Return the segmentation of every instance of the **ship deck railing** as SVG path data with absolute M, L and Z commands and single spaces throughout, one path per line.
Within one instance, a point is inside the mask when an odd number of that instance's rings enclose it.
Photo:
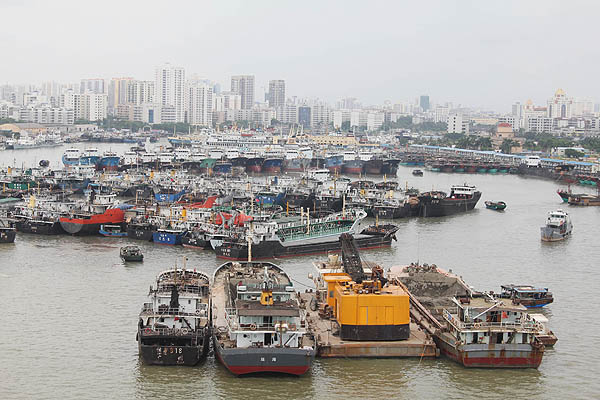
M 448 310 L 444 309 L 442 313 L 443 318 L 457 330 L 461 331 L 464 330 L 473 330 L 477 331 L 488 330 L 503 330 L 501 331 L 516 330 L 530 332 L 538 332 L 540 328 L 539 324 L 534 321 L 528 320 L 512 322 L 489 322 L 485 321 L 479 322 L 463 322 L 454 317 Z
M 150 326 L 145 326 L 142 330 L 142 335 L 147 336 L 195 336 L 197 337 L 204 336 L 208 327 L 199 328 L 194 330 L 187 328 L 157 328 Z
M 301 228 L 308 230 L 310 225 L 310 231 L 307 233 L 305 232 L 285 235 L 278 231 L 279 236 L 286 240 L 297 240 L 316 237 L 327 235 L 331 235 L 339 233 L 343 233 L 348 231 L 351 229 L 351 225 L 350 225 L 327 229 L 318 229 L 318 227 L 314 227 L 312 224 L 304 226 Z
M 208 318 L 208 308 L 206 304 L 202 304 L 193 312 L 186 312 L 178 308 L 165 307 L 161 307 L 157 309 L 154 308 L 152 303 L 144 303 L 141 311 L 141 315 L 147 316 L 151 315 L 170 316 L 186 316 L 204 318 Z M 204 315 L 202 315 L 202 311 L 206 311 Z
M 239 331 L 270 331 L 277 332 L 281 329 L 276 328 L 276 325 L 279 325 L 279 321 L 274 321 L 270 323 L 256 323 L 240 324 L 237 317 L 237 310 L 234 308 L 225 308 L 226 318 L 230 330 Z M 283 323 L 288 325 L 287 331 L 297 331 L 301 333 L 306 329 L 306 323 L 305 318 L 303 318 L 301 313 L 300 323 L 298 324 L 289 323 L 286 321 Z

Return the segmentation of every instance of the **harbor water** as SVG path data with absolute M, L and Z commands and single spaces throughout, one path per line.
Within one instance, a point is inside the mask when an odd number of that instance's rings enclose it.
M 600 319 L 595 316 L 600 277 L 599 261 L 600 207 L 574 208 L 562 204 L 555 182 L 510 175 L 424 173 L 425 177 L 412 177 L 410 167 L 400 167 L 397 178 L 402 185 L 414 186 L 422 190 L 438 189 L 447 191 L 452 184 L 473 183 L 484 195 L 473 212 L 443 218 L 395 220 L 400 228 L 392 248 L 362 252 L 363 258 L 386 267 L 420 261 L 451 270 L 477 289 L 499 291 L 501 284 L 512 283 L 550 287 L 556 300 L 543 311 L 549 319 L 549 326 L 560 339 L 554 348 L 547 349 L 539 370 L 467 369 L 447 359 L 317 359 L 309 373 L 302 377 L 270 376 L 234 377 L 211 356 L 196 368 L 143 366 L 139 361 L 136 335 L 137 315 L 158 272 L 185 263 L 187 267 L 211 272 L 220 264 L 213 252 L 135 242 L 146 255 L 143 263 L 124 264 L 119 257 L 119 247 L 133 240 L 97 237 L 43 236 L 18 234 L 15 244 L 0 245 L 0 300 L 1 308 L 0 339 L 0 399 L 60 398 L 65 399 L 149 398 L 154 399 L 194 398 L 211 399 L 288 398 L 292 399 L 325 398 L 333 399 L 358 398 L 436 399 L 481 397 L 491 399 L 600 398 L 600 384 L 596 378 L 600 348 Z M 573 236 L 562 242 L 544 244 L 539 237 L 548 212 L 558 207 L 569 211 L 574 225 Z M 48 158 L 55 168 L 65 147 L 0 152 L 0 165 L 32 164 Z M 312 263 L 318 255 L 274 261 L 288 271 L 300 291 L 312 285 L 307 275 L 313 271 Z M 486 210 L 483 200 L 501 200 L 509 204 L 505 212 Z M 128 145 L 110 145 L 113 151 L 123 151 Z M 95 146 L 108 151 L 108 143 Z

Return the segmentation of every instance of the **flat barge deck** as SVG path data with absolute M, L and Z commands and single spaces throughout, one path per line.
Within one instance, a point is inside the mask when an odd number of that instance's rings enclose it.
M 339 336 L 334 336 L 332 332 L 333 322 L 320 316 L 318 311 L 313 311 L 307 306 L 307 324 L 316 341 L 317 347 L 317 357 L 332 358 L 434 358 L 439 356 L 439 352 L 431 336 L 421 329 L 416 324 L 411 322 L 409 339 L 396 341 L 353 341 L 341 340 Z M 309 304 L 315 293 L 301 293 L 301 298 L 304 304 Z

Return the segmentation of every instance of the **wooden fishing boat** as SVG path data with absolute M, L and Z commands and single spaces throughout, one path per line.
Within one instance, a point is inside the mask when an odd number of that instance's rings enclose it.
M 504 210 L 507 206 L 505 202 L 501 201 L 485 201 L 485 205 L 487 209 L 490 209 L 498 211 Z

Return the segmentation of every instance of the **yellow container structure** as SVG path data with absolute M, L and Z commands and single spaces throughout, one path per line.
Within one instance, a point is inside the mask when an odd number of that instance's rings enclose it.
M 370 341 L 384 341 L 409 339 L 410 334 L 409 296 L 401 286 L 391 285 L 381 288 L 381 281 L 364 281 L 360 284 L 353 282 L 347 274 L 326 274 L 322 277 L 327 284 L 327 303 L 332 308 L 334 316 L 340 327 L 340 339 L 345 340 Z

